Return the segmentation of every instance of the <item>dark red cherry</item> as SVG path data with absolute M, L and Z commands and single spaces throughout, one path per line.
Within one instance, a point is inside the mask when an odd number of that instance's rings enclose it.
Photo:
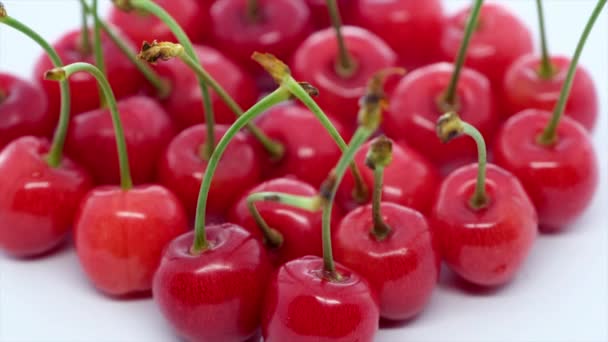
M 62 242 L 71 228 L 74 217 L 81 200 L 92 185 L 91 179 L 84 169 L 64 156 L 59 167 L 51 168 L 45 158 L 50 148 L 50 144 L 46 139 L 24 136 L 13 141 L 0 152 L 0 173 L 2 177 L 0 188 L 0 249 L 10 255 L 17 257 L 30 257 L 49 251 Z
M 237 342 L 244 341 L 255 334 L 260 322 L 260 315 L 271 267 L 262 245 L 242 228 L 231 223 L 217 226 L 207 226 L 206 232 L 210 247 L 199 255 L 189 253 L 194 239 L 194 233 L 187 233 L 172 241 L 167 247 L 155 277 L 153 290 L 154 298 L 162 313 L 179 336 L 189 341 L 216 341 Z

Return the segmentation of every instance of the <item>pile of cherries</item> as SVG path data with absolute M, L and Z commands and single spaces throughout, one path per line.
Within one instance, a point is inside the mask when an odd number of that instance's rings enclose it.
M 81 0 L 83 25 L 50 45 L 0 5 L 0 29 L 14 28 L 40 44 L 47 53 L 38 58 L 31 82 L 2 71 L 0 80 L 0 251 L 14 258 L 44 257 L 61 246 L 73 228 L 75 248 L 84 271 L 97 290 L 116 298 L 150 294 L 176 333 L 188 341 L 242 341 L 262 335 L 265 341 L 372 341 L 381 319 L 403 321 L 418 315 L 429 301 L 438 280 L 441 260 L 462 279 L 479 286 L 499 286 L 513 280 L 533 245 L 537 232 L 566 230 L 588 207 L 598 183 L 598 165 L 590 137 L 599 111 L 595 87 L 588 72 L 577 65 L 584 43 L 607 0 L 598 0 L 572 57 L 548 55 L 541 1 L 537 0 L 541 37 L 541 54 L 535 53 L 529 29 L 504 7 L 480 1 L 447 17 L 439 0 L 214 0 L 116 0 L 107 20 L 97 15 L 97 0 Z

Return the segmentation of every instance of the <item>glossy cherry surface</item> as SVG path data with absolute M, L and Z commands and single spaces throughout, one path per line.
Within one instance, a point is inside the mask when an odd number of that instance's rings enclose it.
M 435 126 L 437 119 L 445 112 L 438 106 L 438 102 L 444 94 L 449 83 L 454 66 L 448 63 L 437 63 L 415 70 L 408 74 L 400 81 L 391 97 L 389 110 L 386 114 L 382 127 L 389 136 L 397 141 L 404 140 L 412 147 L 416 149 L 426 157 L 442 166 L 452 162 L 473 161 L 476 157 L 476 148 L 472 139 L 458 139 L 444 145 L 436 136 Z M 457 111 L 461 117 L 479 130 L 486 140 L 491 140 L 498 123 L 499 118 L 496 113 L 490 84 L 486 77 L 472 69 L 464 68 L 457 86 Z
M 329 28 L 318 31 L 309 36 L 298 48 L 295 52 L 291 66 L 294 78 L 299 81 L 307 81 L 319 89 L 319 96 L 315 98 L 321 108 L 333 114 L 344 123 L 347 129 L 355 125 L 358 111 L 358 101 L 365 93 L 367 82 L 379 70 L 397 65 L 397 55 L 390 47 L 377 36 L 369 31 L 355 26 L 343 26 L 342 31 L 347 49 L 357 63 L 357 70 L 349 77 L 344 77 L 337 74 L 335 64 L 338 58 L 338 47 L 334 28 Z
M 401 65 L 410 70 L 440 60 L 439 51 L 439 46 L 444 24 L 443 7 L 440 0 L 427 0 L 423 1 L 415 0 L 357 0 L 352 6 L 356 23 L 361 26 L 375 33 L 387 43 L 399 56 Z
M 568 67 L 571 59 L 563 56 L 553 56 L 550 60 L 555 72 L 550 78 L 544 78 L 539 74 L 541 59 L 537 55 L 529 54 L 518 59 L 509 67 L 504 78 L 502 98 L 501 102 L 507 115 L 511 116 L 525 109 L 537 109 L 547 111 L 552 111 L 558 100 L 560 92 L 565 80 Z M 598 110 L 598 99 L 593 80 L 587 70 L 579 66 L 575 73 L 571 90 L 566 103 L 565 114 L 580 123 L 588 130 L 593 129 L 597 120 Z
M 26 81 L 7 73 L 0 72 L 0 149 L 18 137 L 29 135 L 36 136 L 49 136 L 52 134 L 57 118 L 48 111 L 46 95 L 40 88 Z
M 471 164 L 457 169 L 448 175 L 442 184 L 431 216 L 430 223 L 440 244 L 443 259 L 451 269 L 464 279 L 477 285 L 490 286 L 502 285 L 514 278 L 529 252 L 537 235 L 538 223 L 536 212 L 532 203 L 518 179 L 506 170 L 491 164 L 487 164 L 486 190 L 490 201 L 485 208 L 473 209 L 470 205 L 470 200 L 475 188 L 477 173 L 477 164 Z
M 297 342 L 304 341 L 331 341 L 346 342 L 357 341 L 364 342 L 373 341 L 378 327 L 379 312 L 377 299 L 366 280 L 346 267 L 337 264 L 336 269 L 343 278 L 337 282 L 328 280 L 323 269 L 323 259 L 313 256 L 307 256 L 285 263 L 273 276 L 268 287 L 262 315 L 262 334 L 266 342 L 283 341 Z
M 190 250 L 194 237 L 194 233 L 186 233 L 171 242 L 167 247 L 154 280 L 153 294 L 156 303 L 165 317 L 179 336 L 190 341 L 216 341 L 237 342 L 246 340 L 255 333 L 259 326 L 263 295 L 272 269 L 263 246 L 244 229 L 233 224 L 206 227 L 207 238 L 211 247 L 200 255 L 191 255 Z
M 155 100 L 144 96 L 134 96 L 117 102 L 126 140 L 127 148 L 129 155 L 129 163 L 134 183 L 138 184 L 149 183 L 154 179 L 157 162 L 166 146 L 175 134 L 173 125 L 167 114 Z M 89 170 L 98 184 L 118 184 L 120 177 L 118 158 L 114 129 L 109 109 L 96 109 L 79 115 L 73 119 L 69 129 L 66 146 L 69 153 L 85 167 Z
M 76 250 L 83 269 L 96 288 L 107 294 L 118 296 L 151 290 L 153 276 L 159 264 L 163 250 L 168 243 L 187 230 L 187 219 L 183 208 L 176 197 L 166 188 L 156 185 L 144 185 L 125 190 L 115 186 L 104 186 L 93 189 L 83 200 L 74 224 Z
M 2 185 L 0 189 L 0 249 L 10 255 L 17 257 L 25 257 L 34 256 L 49 251 L 63 241 L 71 228 L 75 213 L 81 200 L 92 186 L 92 182 L 86 171 L 65 156 L 58 168 L 51 168 L 45 159 L 51 145 L 46 139 L 27 136 L 14 140 L 0 152 L 0 173 L 2 177 Z
M 106 35 L 102 34 L 101 45 L 106 64 L 106 75 L 112 87 L 115 97 L 119 99 L 136 92 L 140 89 L 144 79 L 139 72 Z M 97 86 L 97 82 L 93 76 L 82 72 L 79 76 L 69 78 L 71 97 L 71 114 L 77 114 L 94 109 L 99 107 L 99 94 Z M 52 45 L 65 65 L 77 62 L 86 62 L 94 65 L 94 57 L 92 52 L 82 52 L 81 45 L 81 30 L 71 30 L 64 35 Z M 43 80 L 43 76 L 46 71 L 52 69 L 53 65 L 45 53 L 38 60 L 34 68 L 33 76 L 35 81 L 39 83 L 47 95 L 49 103 L 49 109 L 57 118 L 60 108 L 60 88 L 55 81 Z M 131 44 L 127 38 L 127 44 Z M 132 50 L 137 49 L 133 46 Z
M 170 142 L 160 161 L 158 169 L 158 178 L 160 182 L 175 192 L 184 205 L 190 217 L 194 216 L 200 187 L 207 165 L 207 160 L 202 157 L 201 153 L 202 147 L 206 140 L 206 127 L 202 125 L 197 125 L 184 130 Z M 207 215 L 218 216 L 223 216 L 242 193 L 257 183 L 261 177 L 261 166 L 258 151 L 245 133 L 238 133 L 229 144 L 219 164 L 211 185 L 207 207 Z M 216 145 L 229 127 L 221 125 L 215 125 Z
M 525 110 L 510 118 L 499 131 L 494 151 L 496 163 L 513 173 L 522 183 L 537 209 L 541 228 L 552 230 L 565 228 L 584 212 L 589 205 L 598 187 L 598 163 L 592 143 L 585 129 L 578 123 L 566 116 L 562 117 L 557 130 L 557 142 L 549 146 L 539 144 L 536 139 L 548 122 L 551 113 L 539 110 Z

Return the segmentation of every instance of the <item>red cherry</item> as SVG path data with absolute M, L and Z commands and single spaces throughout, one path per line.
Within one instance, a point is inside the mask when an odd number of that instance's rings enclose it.
M 378 240 L 371 232 L 374 226 L 371 205 L 360 207 L 351 212 L 344 217 L 334 234 L 334 247 L 336 259 L 346 266 L 354 270 L 370 282 L 370 285 L 379 296 L 380 302 L 380 315 L 384 318 L 396 320 L 408 319 L 419 313 L 429 301 L 438 279 L 440 262 L 439 255 L 433 243 L 433 239 L 426 220 L 420 213 L 412 209 L 392 203 L 382 202 L 381 209 L 383 219 L 392 230 L 384 240 Z
M 352 76 L 345 78 L 337 74 L 334 66 L 338 57 L 338 46 L 334 29 L 329 28 L 316 32 L 308 37 L 295 52 L 293 59 L 293 74 L 295 79 L 308 81 L 319 89 L 319 95 L 316 99 L 320 107 L 332 113 L 349 128 L 355 124 L 358 111 L 358 101 L 365 93 L 367 82 L 379 70 L 395 66 L 397 62 L 397 56 L 387 44 L 374 34 L 362 28 L 351 26 L 343 26 L 342 31 L 347 49 L 356 61 L 357 68 Z
M 150 182 L 154 179 L 157 162 L 162 152 L 175 133 L 173 126 L 168 116 L 156 101 L 144 96 L 134 96 L 117 102 L 126 138 L 127 148 L 130 155 L 130 165 L 134 183 L 139 184 Z M 108 109 L 96 109 L 79 115 L 72 120 L 68 134 L 66 146 L 68 153 L 89 170 L 98 184 L 118 184 L 120 177 L 118 158 L 114 130 L 110 113 Z
M 106 64 L 106 74 L 116 97 L 119 99 L 136 92 L 140 89 L 144 79 L 139 72 L 106 35 L 102 34 L 101 44 Z M 94 109 L 99 107 L 99 94 L 95 78 L 87 74 L 82 74 L 77 77 L 70 78 L 69 82 L 71 93 L 71 114 L 77 114 Z M 85 62 L 94 64 L 94 58 L 93 53 L 83 53 L 80 48 L 81 40 L 81 30 L 74 30 L 66 33 L 53 45 L 65 65 L 77 62 Z M 34 79 L 40 83 L 48 98 L 50 111 L 57 117 L 60 109 L 60 89 L 55 81 L 43 80 L 42 77 L 46 71 L 52 69 L 53 65 L 45 53 L 38 60 L 34 69 Z
M 0 73 L 0 149 L 16 138 L 27 135 L 40 136 L 49 136 L 52 134 L 57 117 L 48 112 L 46 95 L 41 89 L 26 81 L 6 73 Z
M 506 114 L 511 116 L 525 109 L 533 108 L 548 111 L 552 111 L 556 104 L 566 77 L 568 67 L 571 61 L 569 57 L 557 56 L 551 57 L 550 62 L 554 71 L 550 78 L 543 78 L 539 73 L 541 62 L 540 57 L 531 54 L 522 57 L 513 63 L 506 73 L 503 84 L 502 103 Z M 582 67 L 577 67 L 572 86 L 565 110 L 565 114 L 577 121 L 590 131 L 595 125 L 598 112 L 598 104 L 597 93 L 592 79 L 588 72 Z
M 262 316 L 262 333 L 265 342 L 284 341 L 296 342 L 303 341 L 325 341 L 346 342 L 356 341 L 363 342 L 372 341 L 378 328 L 379 312 L 377 298 L 371 291 L 367 281 L 346 267 L 336 264 L 336 269 L 343 279 L 339 280 L 328 280 L 324 272 L 322 259 L 315 256 L 308 256 L 285 263 L 271 279 L 266 295 Z
M 137 11 L 126 12 L 114 6 L 109 13 L 108 21 L 117 26 L 134 42 L 138 45 L 145 41 L 152 42 L 153 40 L 164 41 L 177 41 L 169 27 L 153 15 L 141 13 Z M 208 19 L 204 21 L 203 13 L 199 7 L 208 1 L 184 0 L 154 0 L 156 4 L 166 10 L 169 15 L 179 24 L 191 40 L 196 41 L 200 41 L 206 28 L 209 24 Z
M 513 278 L 528 254 L 536 237 L 538 220 L 532 203 L 517 178 L 505 170 L 495 165 L 487 164 L 486 190 L 489 198 L 488 206 L 478 209 L 471 208 L 470 200 L 476 186 L 477 164 L 470 164 L 454 171 L 447 176 L 442 184 L 431 216 L 430 223 L 441 246 L 441 253 L 444 260 L 452 270 L 465 279 L 475 284 L 491 286 L 504 284 Z
M 217 226 L 207 226 L 206 232 L 210 247 L 199 255 L 191 255 L 190 250 L 194 237 L 194 233 L 187 233 L 172 241 L 167 247 L 160 266 L 155 276 L 153 290 L 154 298 L 162 313 L 179 336 L 190 341 L 217 341 L 236 342 L 243 341 L 254 335 L 259 325 L 260 315 L 263 298 L 263 292 L 266 287 L 271 268 L 262 245 L 242 228 L 232 224 L 226 224 Z
M 82 267 L 95 286 L 104 293 L 112 295 L 125 295 L 151 290 L 153 276 L 160 262 L 163 249 L 173 239 L 186 231 L 187 221 L 185 213 L 177 198 L 166 188 L 156 185 L 144 185 L 125 190 L 116 186 L 104 186 L 93 189 L 83 200 L 74 225 L 76 250 Z
M 185 128 L 205 121 L 205 117 L 199 83 L 194 72 L 180 60 L 174 60 L 159 64 L 155 68 L 160 76 L 166 77 L 169 81 L 171 86 L 171 91 L 168 97 L 161 102 L 166 110 L 174 120 L 178 127 Z M 258 96 L 253 79 L 238 66 L 218 51 L 212 48 L 204 46 L 194 46 L 195 51 L 205 69 L 227 92 L 243 108 L 248 108 L 255 103 Z M 235 115 L 216 94 L 210 88 L 210 92 L 214 113 L 214 117 L 217 123 L 231 123 L 235 121 Z
M 384 175 L 382 201 L 396 203 L 426 213 L 431 209 L 440 181 L 440 177 L 436 168 L 420 154 L 406 145 L 392 144 L 392 163 L 384 168 Z M 352 195 L 354 184 L 352 175 L 349 171 L 345 176 L 340 187 L 337 200 L 342 208 L 348 211 L 352 210 L 359 205 L 353 201 Z M 357 152 L 355 156 L 355 161 L 370 192 L 374 185 L 374 173 L 364 163 L 372 141 L 363 145 Z
M 412 0 L 386 0 L 382 1 L 372 0 L 359 0 L 354 2 L 353 9 L 355 20 L 359 25 L 375 33 L 387 43 L 400 56 L 400 64 L 410 70 L 440 60 L 439 51 L 439 43 L 444 25 L 443 8 L 441 0 L 428 0 L 424 1 Z
M 312 30 L 310 12 L 303 0 L 258 0 L 258 10 L 255 18 L 248 17 L 247 0 L 217 0 L 212 5 L 210 11 L 214 42 L 218 49 L 228 54 L 247 68 L 257 72 L 261 70 L 258 64 L 251 60 L 252 53 L 256 51 L 271 53 L 283 60 L 288 59 L 298 44 L 308 36 Z
M 171 141 L 160 161 L 158 172 L 159 181 L 170 189 L 174 191 L 184 204 L 189 216 L 194 217 L 201 181 L 207 166 L 207 161 L 201 157 L 201 146 L 206 142 L 206 127 L 201 124 L 189 128 L 183 131 Z M 211 185 L 207 210 L 207 215 L 216 216 L 224 215 L 241 193 L 253 186 L 260 180 L 261 167 L 257 150 L 244 133 L 238 133 L 228 147 L 219 164 Z M 215 131 L 216 145 L 229 127 L 222 125 L 215 125 Z
M 598 164 L 592 143 L 583 126 L 566 116 L 562 117 L 557 129 L 557 142 L 549 146 L 539 144 L 536 139 L 543 130 L 551 116 L 550 112 L 531 109 L 520 112 L 506 121 L 498 134 L 494 151 L 497 164 L 512 172 L 522 183 L 537 209 L 541 227 L 552 230 L 566 227 L 581 214 L 590 203 L 598 186 Z
M 323 28 L 327 27 L 331 25 L 330 19 L 328 15 L 328 11 L 327 4 L 326 0 L 305 0 L 311 12 L 311 17 L 314 23 L 314 26 L 318 28 Z M 339 10 L 342 20 L 346 23 L 350 23 L 352 18 L 352 13 L 354 5 L 352 4 L 353 0 L 337 0 Z
M 0 249 L 11 255 L 18 257 L 29 257 L 49 251 L 63 241 L 72 225 L 75 213 L 81 200 L 93 184 L 85 170 L 66 157 L 63 158 L 60 167 L 51 168 L 45 159 L 51 145 L 46 139 L 27 136 L 14 140 L 0 152 L 0 173 L 3 177 L 0 189 Z
M 431 160 L 443 166 L 447 163 L 467 161 L 472 161 L 476 156 L 475 143 L 470 139 L 458 139 L 448 144 L 442 144 L 436 135 L 435 124 L 439 116 L 445 112 L 438 104 L 448 85 L 454 68 L 453 64 L 443 63 L 437 63 L 416 70 L 408 74 L 400 81 L 391 98 L 389 111 L 386 113 L 383 128 L 387 135 L 398 141 L 403 139 L 411 146 L 419 151 Z M 492 92 L 489 82 L 483 75 L 471 69 L 463 68 L 456 90 L 458 113 L 463 119 L 479 129 L 487 140 L 491 140 L 499 119 L 494 110 L 494 104 Z

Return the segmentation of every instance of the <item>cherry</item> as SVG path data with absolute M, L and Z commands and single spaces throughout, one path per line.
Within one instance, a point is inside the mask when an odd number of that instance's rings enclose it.
M 181 200 L 190 216 L 194 217 L 198 193 L 198 189 L 208 164 L 207 159 L 200 153 L 207 138 L 205 125 L 201 124 L 185 129 L 171 141 L 160 160 L 158 171 L 158 178 L 161 183 L 174 191 Z M 261 179 L 261 166 L 259 154 L 248 136 L 244 133 L 238 133 L 233 139 L 218 167 L 218 171 L 213 180 L 209 195 L 211 200 L 208 207 L 208 215 L 217 217 L 223 216 L 238 197 L 247 189 L 255 185 Z M 222 125 L 216 125 L 216 144 L 224 135 L 229 127 Z
M 3 177 L 0 189 L 0 249 L 13 256 L 20 257 L 30 257 L 49 251 L 63 241 L 72 225 L 72 220 L 81 200 L 92 185 L 92 181 L 85 170 L 68 158 L 63 158 L 59 167 L 50 167 L 46 158 L 51 144 L 44 138 L 25 136 L 12 141 L 0 153 L 0 171 Z
M 399 55 L 401 65 L 410 70 L 440 60 L 439 47 L 439 42 L 442 34 L 444 21 L 442 4 L 440 0 L 417 1 L 413 0 L 390 0 L 386 1 L 368 0 L 357 0 L 352 6 L 356 23 L 378 35 Z
M 156 166 L 161 153 L 175 134 L 173 126 L 167 114 L 155 100 L 144 96 L 132 96 L 119 102 L 118 106 L 126 135 L 127 147 L 131 154 L 131 166 L 135 184 L 141 184 L 150 182 L 154 179 Z M 67 149 L 69 154 L 89 170 L 98 184 L 116 184 L 119 180 L 119 165 L 112 119 L 108 109 L 96 109 L 79 115 L 73 118 L 67 139 Z
M 41 89 L 26 81 L 6 73 L 0 73 L 0 149 L 16 138 L 27 135 L 40 136 L 50 136 L 53 130 L 56 118 L 48 112 L 46 95 Z

